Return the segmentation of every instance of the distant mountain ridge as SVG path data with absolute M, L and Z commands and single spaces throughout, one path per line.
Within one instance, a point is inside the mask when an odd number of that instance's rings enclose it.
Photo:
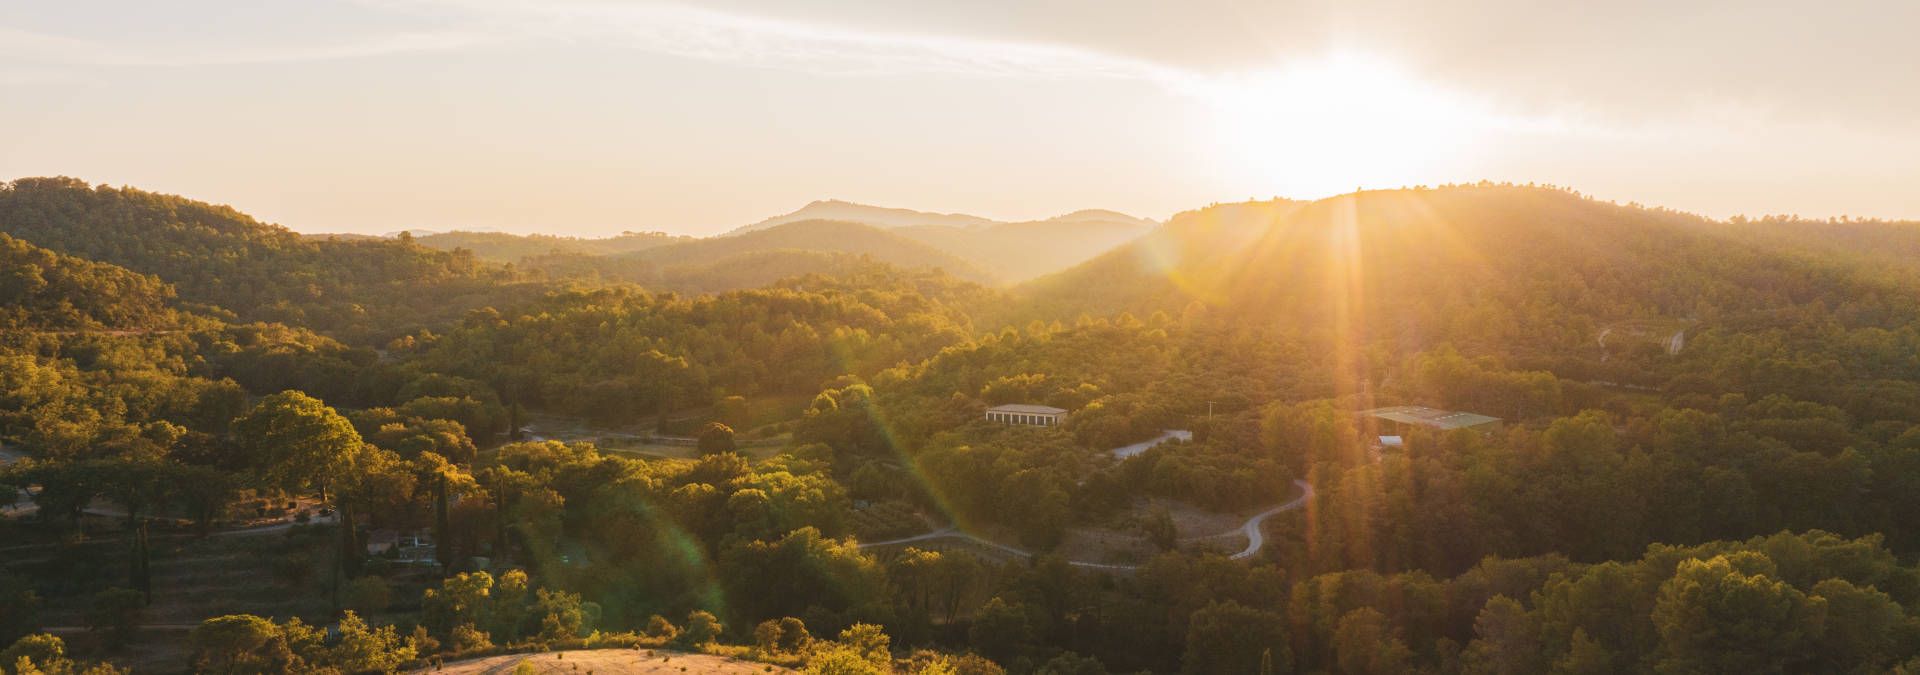
M 780 260 L 782 269 L 806 271 L 810 263 L 823 273 L 845 266 L 840 255 L 869 256 L 878 261 L 910 268 L 943 269 L 965 279 L 986 283 L 1016 283 L 1068 268 L 1136 239 L 1159 226 L 1159 222 L 1105 209 L 1084 209 L 1041 220 L 1006 222 L 962 213 L 937 213 L 820 199 L 789 213 L 768 218 L 714 237 L 698 238 L 651 233 L 628 233 L 607 239 L 460 231 L 414 235 L 415 243 L 446 251 L 464 249 L 483 261 L 525 264 L 559 276 L 595 276 L 661 284 L 681 275 L 658 276 L 663 270 L 716 264 L 712 251 L 725 250 L 731 255 L 756 251 L 762 261 Z M 758 236 L 778 230 L 778 236 Z M 823 254 L 801 257 L 800 252 Z M 737 278 L 762 278 L 757 274 Z
M 723 237 L 743 236 L 770 228 L 814 221 L 858 223 L 897 233 L 963 259 L 1000 282 L 1014 283 L 1065 269 L 1122 245 L 1153 230 L 1159 222 L 1105 209 L 1084 209 L 1042 220 L 1010 222 L 957 213 L 932 213 L 908 209 L 874 206 L 838 200 L 820 200 L 788 213 L 729 231 Z
M 903 208 L 876 206 L 834 199 L 814 201 L 792 212 L 772 217 L 728 231 L 721 236 L 737 235 L 789 223 L 813 220 L 828 220 L 860 223 L 883 228 L 934 226 L 969 228 L 1021 223 L 1081 223 L 1094 222 L 1122 224 L 1148 228 L 1157 226 L 1160 222 L 1106 209 L 1084 209 L 1036 221 L 1004 221 L 963 213 L 936 213 Z
M 738 235 L 791 223 L 814 220 L 854 222 L 885 228 L 892 228 L 922 225 L 935 225 L 965 227 L 990 225 L 999 221 L 973 215 L 956 213 L 941 214 L 902 208 L 882 207 L 830 199 L 814 201 L 793 212 L 775 216 L 732 230 L 721 236 Z

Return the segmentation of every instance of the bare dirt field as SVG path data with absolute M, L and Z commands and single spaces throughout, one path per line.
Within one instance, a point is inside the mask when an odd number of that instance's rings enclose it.
M 527 672 L 520 664 L 525 663 L 536 673 L 587 673 L 621 675 L 660 675 L 688 673 L 712 673 L 722 675 L 738 675 L 796 672 L 787 668 L 729 657 L 640 648 L 636 649 L 600 649 L 491 656 L 448 663 L 415 671 L 419 673 L 443 673 L 451 675 L 485 675 Z

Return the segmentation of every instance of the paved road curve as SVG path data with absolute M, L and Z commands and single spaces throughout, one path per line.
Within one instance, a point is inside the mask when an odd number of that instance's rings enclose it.
M 1152 439 L 1138 443 L 1113 449 L 1111 452 L 1116 459 L 1123 460 L 1142 453 L 1151 448 L 1167 441 L 1174 440 L 1191 441 L 1194 435 L 1188 430 L 1167 430 L 1160 435 Z
M 1264 545 L 1264 535 L 1261 526 L 1266 519 L 1279 513 L 1301 507 L 1315 495 L 1311 485 L 1304 481 L 1296 479 L 1293 483 L 1302 490 L 1302 494 L 1293 500 L 1253 516 L 1242 526 L 1241 531 L 1248 539 L 1248 545 L 1243 551 L 1230 555 L 1231 559 L 1245 559 L 1257 554 Z

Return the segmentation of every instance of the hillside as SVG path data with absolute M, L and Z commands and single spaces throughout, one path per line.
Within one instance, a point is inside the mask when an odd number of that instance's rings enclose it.
M 1205 280 L 1222 272 L 1224 262 L 1304 204 L 1289 199 L 1217 205 L 1177 214 L 1165 224 L 1138 238 L 1063 271 L 1029 281 L 1016 291 L 1024 298 L 1026 313 L 1017 319 L 1069 317 L 1082 312 L 1098 315 L 1129 311 L 1144 313 L 1161 310 L 1178 311 L 1194 299 L 1220 300 L 1221 284 Z
M 757 287 L 788 276 L 837 273 L 856 269 L 864 262 L 878 262 L 905 269 L 926 270 L 937 269 L 970 281 L 989 282 L 993 277 L 970 262 L 896 233 L 864 224 L 833 221 L 803 221 L 739 235 L 692 240 L 616 256 L 558 255 L 530 258 L 524 265 L 557 278 L 595 277 L 603 280 L 632 282 L 656 288 L 686 292 L 710 292 Z
M 736 229 L 722 236 L 739 236 L 811 220 L 825 220 L 864 224 L 893 232 L 961 259 L 1001 281 L 1014 283 L 1070 267 L 1140 236 L 1158 225 L 1153 221 L 1103 209 L 1086 209 L 1043 220 L 1020 222 L 1004 222 L 963 214 L 942 214 L 829 200 L 813 202 L 798 210 Z
M 1000 323 L 1129 312 L 1141 317 L 1161 312 L 1205 323 L 1302 336 L 1324 351 L 1366 345 L 1380 355 L 1406 355 L 1448 344 L 1466 354 L 1496 357 L 1513 366 L 1548 369 L 1569 378 L 1660 384 L 1684 372 L 1714 371 L 1725 365 L 1673 365 L 1650 354 L 1621 354 L 1624 343 L 1602 344 L 1603 332 L 1614 325 L 1667 325 L 1704 339 L 1778 340 L 1760 336 L 1842 307 L 1844 328 L 1897 330 L 1920 312 L 1911 274 L 1875 264 L 1856 252 L 1743 236 L 1744 228 L 1685 214 L 1606 203 L 1543 187 L 1476 186 L 1358 193 L 1301 205 L 1233 205 L 1184 214 L 1154 235 L 1066 272 L 1034 281 L 1016 290 L 1024 305 Z M 1771 387 L 1795 389 L 1811 381 L 1834 381 L 1835 375 L 1756 375 Z
M 981 227 L 913 226 L 898 228 L 895 232 L 968 260 L 1009 282 L 1018 282 L 1070 267 L 1127 243 L 1153 229 L 1154 223 L 1110 212 L 1082 211 L 1046 221 L 995 224 Z
M 0 329 L 59 330 L 134 330 L 169 325 L 174 317 L 169 306 L 174 296 L 172 288 L 154 277 L 139 274 L 114 266 L 56 253 L 0 233 Z
M 656 232 L 628 232 L 613 237 L 589 238 L 536 234 L 524 235 L 496 232 L 453 231 L 416 236 L 413 241 L 429 248 L 445 251 L 464 249 L 480 260 L 498 263 L 517 263 L 526 258 L 551 254 L 572 255 L 616 255 L 684 242 L 691 238 Z
M 72 178 L 25 178 L 0 186 L 0 231 L 45 248 L 155 276 L 176 287 L 182 300 L 221 307 L 247 320 L 274 321 L 311 328 L 356 342 L 381 342 L 396 335 L 451 322 L 467 310 L 508 297 L 528 297 L 538 291 L 503 287 L 509 276 L 482 265 L 467 253 L 437 251 L 400 239 L 346 240 L 305 238 L 285 228 L 261 222 L 232 208 L 130 188 L 94 187 Z

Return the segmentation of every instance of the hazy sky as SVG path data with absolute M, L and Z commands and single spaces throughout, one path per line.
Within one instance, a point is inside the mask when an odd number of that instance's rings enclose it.
M 1784 213 L 1920 218 L 1920 1 L 1542 3 L 1536 0 L 1382 1 L 723 0 L 682 4 L 633 0 L 194 0 L 94 2 L 0 2 L 0 178 L 61 174 L 218 201 L 302 231 L 377 231 L 466 228 L 604 234 L 628 229 L 712 233 L 828 198 L 1023 220 L 1097 206 L 1157 218 L 1212 202 L 1271 196 L 1316 197 L 1351 189 L 1492 179 L 1562 184 L 1605 198 L 1658 204 L 1714 215 Z

